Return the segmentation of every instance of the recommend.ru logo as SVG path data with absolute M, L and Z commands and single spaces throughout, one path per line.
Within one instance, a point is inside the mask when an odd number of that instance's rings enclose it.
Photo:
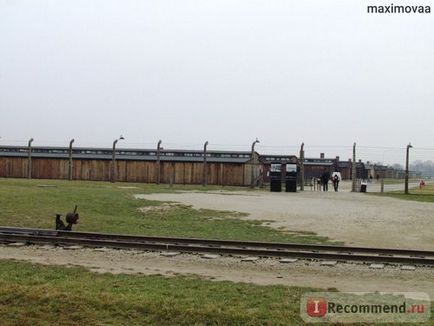
M 303 294 L 300 301 L 300 314 L 303 320 L 310 323 L 315 322 L 352 323 L 359 322 L 394 323 L 398 322 L 417 323 L 428 321 L 431 315 L 431 304 L 429 296 L 425 293 L 421 292 L 377 292 L 373 293 L 359 292 L 314 292 Z

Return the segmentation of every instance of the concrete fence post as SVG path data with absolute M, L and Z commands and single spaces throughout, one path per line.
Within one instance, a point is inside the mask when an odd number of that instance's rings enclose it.
M 353 153 L 352 170 L 352 192 L 356 192 L 356 181 L 357 177 L 356 164 L 356 144 L 354 141 L 353 148 Z
M 122 135 L 117 139 L 115 139 L 113 143 L 112 158 L 112 170 L 111 181 L 113 184 L 116 180 L 116 144 L 117 144 L 119 140 L 124 140 L 124 138 Z
M 157 152 L 156 169 L 156 184 L 159 185 L 161 181 L 161 176 L 160 155 L 161 145 L 162 141 L 160 139 L 157 144 Z
M 32 145 L 31 145 L 34 140 L 32 137 L 28 142 L 28 163 L 27 167 L 28 169 L 27 174 L 27 178 L 30 179 L 32 178 L 32 154 L 31 156 L 32 150 Z
M 305 180 L 304 169 L 304 143 L 301 144 L 300 155 L 300 176 L 301 180 L 300 187 L 300 191 L 304 191 Z
M 73 160 L 72 156 L 73 156 L 72 150 L 72 146 L 75 140 L 73 139 L 72 138 L 69 144 L 69 158 L 68 175 L 68 180 L 72 180 L 73 178 Z
M 406 148 L 406 155 L 405 172 L 405 194 L 409 194 L 409 151 L 413 146 L 409 143 Z
M 207 140 L 204 144 L 203 164 L 203 179 L 202 183 L 205 188 L 207 185 L 207 177 L 208 179 L 207 173 L 208 175 L 207 166 L 207 148 L 208 142 Z
M 255 187 L 256 171 L 256 164 L 257 166 L 255 151 L 255 146 L 257 143 L 261 143 L 260 142 L 256 137 L 256 140 L 252 143 L 251 150 L 251 161 L 252 159 L 251 168 L 251 188 L 253 188 Z

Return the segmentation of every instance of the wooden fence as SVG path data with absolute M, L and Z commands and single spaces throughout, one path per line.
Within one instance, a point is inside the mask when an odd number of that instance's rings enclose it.
M 211 185 L 219 185 L 242 186 L 250 185 L 252 164 L 226 163 L 207 162 L 207 183 Z M 201 184 L 203 181 L 203 162 L 182 162 L 160 161 L 160 183 L 191 184 Z M 124 160 L 118 159 L 116 162 L 116 181 L 129 182 L 155 183 L 157 180 L 157 161 Z M 90 159 L 73 159 L 72 180 L 110 181 L 112 172 L 112 160 Z M 69 163 L 68 159 L 50 158 L 35 158 L 30 161 L 32 162 L 31 177 L 38 179 L 68 179 Z M 28 161 L 27 157 L 8 157 L 4 156 L 0 158 L 0 177 L 19 178 L 28 178 Z

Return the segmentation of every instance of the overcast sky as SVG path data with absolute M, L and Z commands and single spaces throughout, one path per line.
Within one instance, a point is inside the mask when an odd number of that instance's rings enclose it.
M 67 145 L 69 138 L 75 138 L 77 146 L 109 146 L 121 133 L 125 138 L 124 147 L 151 147 L 161 138 L 166 147 L 200 148 L 205 140 L 210 141 L 210 148 L 246 150 L 257 136 L 261 142 L 258 151 L 296 154 L 301 141 L 306 143 L 307 155 L 318 156 L 320 151 L 326 151 L 326 156 L 348 156 L 354 140 L 366 153 L 361 158 L 381 161 L 391 159 L 392 152 L 370 147 L 403 147 L 411 140 L 419 158 L 434 159 L 434 150 L 416 151 L 417 148 L 434 148 L 434 14 L 408 14 L 374 15 L 366 13 L 366 4 L 389 5 L 378 0 L 318 0 L 314 1 L 276 0 L 214 0 L 70 1 L 0 0 L 0 144 L 24 144 L 29 137 L 35 138 L 34 145 Z M 395 0 L 394 5 L 414 3 Z M 420 4 L 433 4 L 429 1 L 420 0 Z

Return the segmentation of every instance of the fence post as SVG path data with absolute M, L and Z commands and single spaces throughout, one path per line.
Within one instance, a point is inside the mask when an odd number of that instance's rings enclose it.
M 172 188 L 175 182 L 175 163 L 172 163 L 172 168 L 170 180 L 170 187 Z
M 207 186 L 207 148 L 208 142 L 207 140 L 204 144 L 203 164 L 203 186 Z
M 117 142 L 120 140 L 124 140 L 124 138 L 122 135 L 117 139 L 115 139 L 113 143 L 112 158 L 112 170 L 111 181 L 113 184 L 116 180 L 116 155 L 115 151 Z
M 301 144 L 300 155 L 300 179 L 301 177 L 300 191 L 304 191 L 305 178 L 304 173 L 304 143 Z
M 220 179 L 220 183 L 223 188 L 224 186 L 224 179 L 223 181 L 224 175 L 223 171 L 224 167 L 223 163 L 220 163 L 220 172 L 219 170 L 220 177 L 219 175 Z
M 31 145 L 34 140 L 32 137 L 28 142 L 28 165 L 27 178 L 30 179 L 32 178 L 32 159 L 31 155 L 32 149 Z
M 161 180 L 160 181 L 161 176 L 160 163 L 160 153 L 161 145 L 162 141 L 160 139 L 157 144 L 157 154 L 156 171 L 157 169 L 156 178 L 156 184 L 159 185 Z
M 409 143 L 406 148 L 406 157 L 405 174 L 405 194 L 409 195 L 409 151 L 413 146 Z
M 72 144 L 73 144 L 75 140 L 73 139 L 72 138 L 69 144 L 69 160 L 68 175 L 68 179 L 71 180 L 72 180 L 73 168 L 72 149 Z
M 251 150 L 251 158 L 252 162 L 251 167 L 252 165 L 251 172 L 251 188 L 253 188 L 255 187 L 256 169 L 256 164 L 257 166 L 256 160 L 255 149 L 255 145 L 260 142 L 256 137 L 256 140 L 252 143 Z
M 356 171 L 356 144 L 354 141 L 353 148 L 353 154 L 352 171 L 352 192 L 356 192 L 356 180 L 357 176 Z

